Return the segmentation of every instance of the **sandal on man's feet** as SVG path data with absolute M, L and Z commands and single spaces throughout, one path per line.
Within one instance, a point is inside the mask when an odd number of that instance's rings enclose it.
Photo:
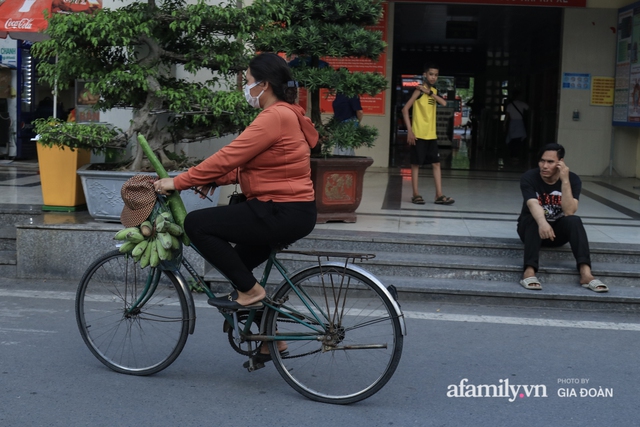
M 582 288 L 583 287 L 587 288 L 595 292 L 601 293 L 604 292 L 608 292 L 608 286 L 598 279 L 595 279 L 590 281 L 590 282 L 586 284 L 582 284 Z
M 439 197 L 434 201 L 435 204 L 450 205 L 454 203 L 456 201 L 455 200 L 451 198 L 444 195 L 443 195 Z
M 528 277 L 521 280 L 520 283 L 525 289 L 534 290 L 539 290 L 543 289 L 538 278 L 534 276 L 530 277 Z
M 421 195 L 417 195 L 412 197 L 411 202 L 414 204 L 425 204 L 425 202 Z

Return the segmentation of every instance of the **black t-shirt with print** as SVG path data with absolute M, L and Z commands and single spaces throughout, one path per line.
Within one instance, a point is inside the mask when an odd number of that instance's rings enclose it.
M 518 223 L 526 217 L 530 217 L 531 213 L 527 205 L 527 200 L 535 198 L 543 208 L 548 222 L 552 222 L 564 215 L 561 204 L 562 196 L 561 188 L 562 184 L 560 179 L 555 183 L 551 185 L 545 183 L 540 175 L 540 168 L 534 168 L 524 173 L 521 178 L 520 186 L 523 197 L 523 204 Z M 578 201 L 581 191 L 581 179 L 574 173 L 569 171 L 569 178 L 573 197 Z

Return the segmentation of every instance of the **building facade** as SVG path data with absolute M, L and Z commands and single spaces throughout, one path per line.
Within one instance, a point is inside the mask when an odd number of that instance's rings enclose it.
M 627 177 L 640 177 L 640 134 L 635 127 L 612 126 L 613 106 L 592 105 L 591 88 L 564 87 L 564 80 L 573 76 L 588 76 L 590 85 L 595 78 L 611 79 L 615 76 L 618 23 L 618 9 L 635 3 L 629 0 L 414 0 L 386 2 L 384 22 L 387 49 L 384 67 L 389 84 L 376 114 L 366 114 L 362 123 L 378 127 L 380 135 L 374 148 L 358 150 L 356 154 L 374 157 L 374 167 L 407 167 L 406 144 L 403 140 L 403 122 L 398 114 L 413 81 L 421 75 L 424 62 L 438 62 L 445 86 L 452 107 L 444 117 L 449 121 L 471 98 L 474 106 L 465 108 L 473 113 L 475 129 L 465 128 L 465 141 L 453 138 L 441 146 L 444 157 L 449 159 L 443 167 L 497 170 L 504 149 L 503 108 L 515 90 L 520 91 L 531 108 L 529 149 L 531 153 L 547 142 L 559 142 L 566 147 L 570 166 L 576 173 L 593 176 L 614 174 Z M 0 102 L 0 113 L 12 117 L 7 131 L 0 125 L 0 155 L 15 155 L 16 137 L 25 123 L 16 113 L 16 94 L 25 95 L 17 88 L 25 85 L 16 78 L 20 66 L 15 55 L 10 87 Z M 180 147 L 190 156 L 203 157 L 227 143 L 230 137 L 202 144 Z M 114 110 L 101 115 L 100 120 L 125 128 L 131 112 Z M 19 48 L 19 42 L 0 38 L 0 49 L 9 56 Z M 34 86 L 32 103 L 37 104 L 51 94 L 51 89 Z M 61 96 L 62 101 L 74 102 L 75 93 Z M 105 0 L 103 8 L 116 7 L 120 4 Z M 443 132 L 453 135 L 447 123 L 443 117 Z M 467 160 L 460 161 L 463 151 Z M 208 76 L 189 76 L 196 79 Z

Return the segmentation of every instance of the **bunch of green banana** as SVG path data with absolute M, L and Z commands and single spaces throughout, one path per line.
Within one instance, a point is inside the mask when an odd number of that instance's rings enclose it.
M 130 253 L 135 262 L 139 262 L 141 268 L 145 268 L 148 264 L 155 268 L 161 261 L 167 261 L 172 259 L 173 255 L 173 251 L 179 249 L 181 243 L 179 237 L 183 235 L 183 231 L 182 227 L 174 223 L 171 214 L 167 212 L 163 212 L 158 215 L 153 223 L 150 221 L 145 221 L 138 227 L 129 227 L 119 231 L 114 238 L 117 240 L 124 241 L 119 250 L 123 253 Z
M 125 253 L 132 252 L 137 245 L 145 240 L 145 238 L 138 227 L 129 227 L 119 231 L 113 238 L 124 242 L 120 247 L 120 252 Z

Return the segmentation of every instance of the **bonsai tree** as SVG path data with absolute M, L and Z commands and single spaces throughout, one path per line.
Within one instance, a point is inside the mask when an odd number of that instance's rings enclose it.
M 355 127 L 351 124 L 337 122 L 332 120 L 322 124 L 320 105 L 320 89 L 328 89 L 331 93 L 339 92 L 349 97 L 365 94 L 375 95 L 386 89 L 387 83 L 384 76 L 378 73 L 350 72 L 345 69 L 335 69 L 326 65 L 322 58 L 331 57 L 336 58 L 353 57 L 377 59 L 386 47 L 381 32 L 364 28 L 378 23 L 383 13 L 381 0 L 271 0 L 270 4 L 285 14 L 285 19 L 272 15 L 273 22 L 256 35 L 255 47 L 259 50 L 266 51 L 283 52 L 289 57 L 297 57 L 296 66 L 292 67 L 293 73 L 300 86 L 306 88 L 310 96 L 310 116 L 321 136 L 321 150 L 323 155 L 329 155 L 335 146 L 342 148 L 372 147 L 378 134 L 377 129 L 369 126 Z
M 62 88 L 67 87 L 77 79 L 86 81 L 85 87 L 92 94 L 100 94 L 93 108 L 103 111 L 118 107 L 134 109 L 129 129 L 124 131 L 99 124 L 62 123 L 44 119 L 35 124 L 42 144 L 85 148 L 98 152 L 110 147 L 123 148 L 140 133 L 145 137 L 166 168 L 175 168 L 175 156 L 164 150 L 169 143 L 196 141 L 239 132 L 252 121 L 257 112 L 245 102 L 242 91 L 236 89 L 240 82 L 238 73 L 246 70 L 252 52 L 251 45 L 252 35 L 267 23 L 264 19 L 282 19 L 266 1 L 257 0 L 242 9 L 238 0 L 228 4 L 210 5 L 201 0 L 192 5 L 183 0 L 147 1 L 129 4 L 117 9 L 101 9 L 92 14 L 56 14 L 51 17 L 46 32 L 51 39 L 34 44 L 33 53 L 40 58 L 56 58 L 56 62 L 44 60 L 39 63 L 38 70 L 42 80 Z M 178 78 L 175 72 L 177 65 L 194 74 L 204 71 L 211 71 L 209 79 L 203 82 Z M 144 170 L 142 150 L 136 150 L 134 159 L 127 167 L 131 170 Z

